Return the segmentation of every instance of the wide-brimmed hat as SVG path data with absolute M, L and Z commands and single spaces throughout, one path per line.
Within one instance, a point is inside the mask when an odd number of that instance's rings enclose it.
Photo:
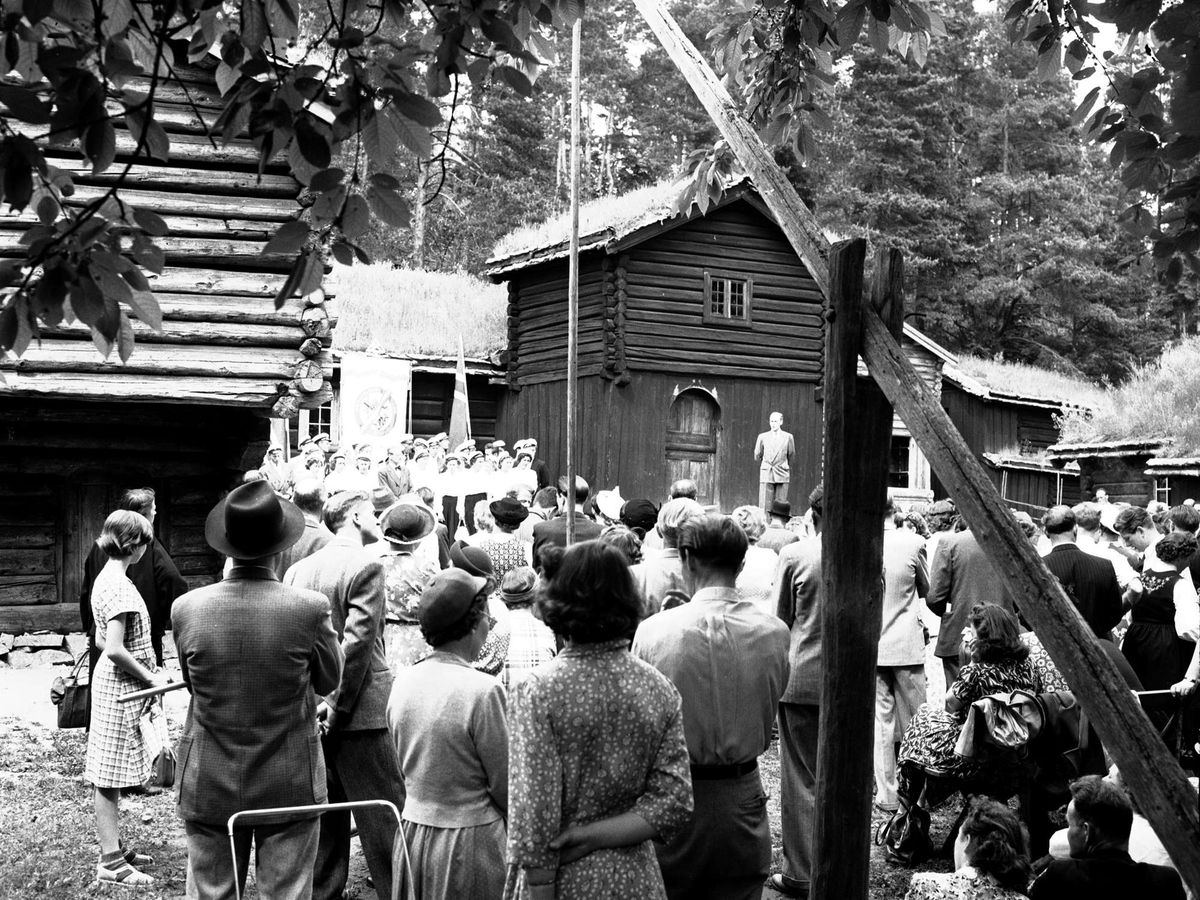
M 233 490 L 213 508 L 206 519 L 205 536 L 208 544 L 218 552 L 235 559 L 257 559 L 278 553 L 295 544 L 305 531 L 305 521 L 302 511 L 290 501 L 279 497 L 267 481 L 256 481 L 241 485 Z
M 418 621 L 428 634 L 442 631 L 460 621 L 470 608 L 475 598 L 486 587 L 487 579 L 475 576 L 461 569 L 451 568 L 439 572 L 430 578 L 422 591 L 417 612 Z
M 607 518 L 614 521 L 619 519 L 625 502 L 621 496 L 618 487 L 611 490 L 604 490 L 597 493 L 595 499 L 595 507 Z
M 659 507 L 648 499 L 633 499 L 628 501 L 622 506 L 620 518 L 621 522 L 631 528 L 640 528 L 647 532 L 656 526 L 659 511 Z
M 511 570 L 504 575 L 501 584 L 501 598 L 508 606 L 532 601 L 537 581 L 537 574 L 533 568 L 526 566 L 521 566 Z
M 384 511 L 380 518 L 379 524 L 385 540 L 392 544 L 403 547 L 410 547 L 416 545 L 436 529 L 436 520 L 432 511 L 427 506 L 406 502 L 398 502 Z
M 528 516 L 528 510 L 524 505 L 514 498 L 504 497 L 490 503 L 489 508 L 496 522 L 505 525 L 520 525 Z
M 479 548 L 458 541 L 450 546 L 449 551 L 451 566 L 465 571 L 477 577 L 488 578 L 494 576 L 494 569 L 491 561 L 486 552 Z
M 474 440 L 469 439 L 464 441 L 457 447 L 456 447 L 454 452 L 457 454 L 462 454 L 471 452 L 477 449 Z
M 1097 504 L 1099 508 L 1100 524 L 1106 529 L 1116 534 L 1116 520 L 1123 507 L 1111 503 L 1107 504 Z
M 791 506 L 789 502 L 785 500 L 772 500 L 768 507 L 768 513 L 772 516 L 788 519 L 791 517 Z

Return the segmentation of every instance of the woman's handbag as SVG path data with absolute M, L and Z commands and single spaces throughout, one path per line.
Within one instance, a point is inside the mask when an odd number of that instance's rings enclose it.
M 889 821 L 880 826 L 875 838 L 876 845 L 883 844 L 888 862 L 911 868 L 933 857 L 934 853 L 929 835 L 930 827 L 930 813 L 919 805 L 906 806 L 902 804 Z
M 161 697 L 154 697 L 149 702 L 149 707 L 140 720 L 140 727 L 146 751 L 151 763 L 150 785 L 168 789 L 174 785 L 175 775 L 175 753 L 170 743 L 165 712 Z
M 57 707 L 57 724 L 60 729 L 81 728 L 88 726 L 90 699 L 90 674 L 88 667 L 89 654 L 86 650 L 76 662 L 69 675 L 56 677 L 52 683 L 50 694 L 51 700 Z

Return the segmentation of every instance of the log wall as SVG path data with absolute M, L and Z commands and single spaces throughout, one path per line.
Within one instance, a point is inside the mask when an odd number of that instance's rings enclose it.
M 1144 507 L 1154 499 L 1154 478 L 1144 474 L 1149 455 L 1143 454 L 1135 456 L 1079 459 L 1081 489 L 1085 499 L 1093 499 L 1096 490 L 1103 488 L 1107 491 L 1110 503 L 1125 503 Z
M 698 375 L 694 378 L 640 371 L 624 387 L 598 374 L 579 378 L 579 422 L 578 471 L 595 490 L 619 487 L 624 498 L 649 498 L 659 502 L 666 497 L 669 484 L 666 456 L 668 414 L 677 391 L 700 386 L 715 395 L 721 411 L 715 463 L 720 491 L 719 505 L 725 511 L 758 500 L 758 466 L 752 458 L 756 436 L 767 429 L 770 412 L 780 410 L 785 418 L 785 429 L 795 434 L 798 461 L 793 468 L 789 499 L 798 512 L 807 508 L 807 495 L 821 478 L 822 406 L 816 400 L 816 386 L 813 382 Z M 535 384 L 501 396 L 497 429 L 502 437 L 531 436 L 539 440 L 539 454 L 554 472 L 565 471 L 565 380 Z
M 135 140 L 117 123 L 117 161 L 105 174 L 93 176 L 77 150 L 57 146 L 47 151 L 48 162 L 71 173 L 78 189 L 66 203 L 75 208 L 102 196 L 132 162 L 121 196 L 133 206 L 160 214 L 171 231 L 157 242 L 165 250 L 166 266 L 161 275 L 148 274 L 164 315 L 163 331 L 157 334 L 133 317 L 137 344 L 131 360 L 122 366 L 115 351 L 105 360 L 92 344 L 88 329 L 79 323 L 45 329 L 20 360 L 0 359 L 0 371 L 9 386 L 2 396 L 74 397 L 92 400 L 122 399 L 140 402 L 272 407 L 280 385 L 303 407 L 317 407 L 332 397 L 329 323 L 336 313 L 331 304 L 314 322 L 302 323 L 305 305 L 296 299 L 277 312 L 272 300 L 290 268 L 291 258 L 260 253 L 277 226 L 299 214 L 299 187 L 281 155 L 259 175 L 257 152 L 246 135 L 226 146 L 206 133 L 223 107 L 211 70 L 178 64 L 179 79 L 159 86 L 155 117 L 171 138 L 171 160 L 164 164 L 132 157 Z M 36 219 L 32 209 L 20 215 L 0 217 L 0 258 L 20 256 L 19 236 Z M 297 367 L 310 358 L 320 366 L 324 377 L 318 390 L 302 390 L 296 380 Z M 311 357 L 299 351 L 302 343 L 314 335 L 321 342 Z
M 0 408 L 0 632 L 79 629 L 78 602 L 84 558 L 124 489 L 151 486 L 157 493 L 155 532 L 193 588 L 218 578 L 222 561 L 204 541 L 204 521 L 215 503 L 238 479 L 241 472 L 260 463 L 268 437 L 268 420 L 245 410 L 171 404 L 89 403 L 60 398 L 52 402 L 10 398 Z

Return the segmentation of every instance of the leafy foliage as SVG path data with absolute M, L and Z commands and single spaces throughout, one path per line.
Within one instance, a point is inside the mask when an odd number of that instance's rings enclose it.
M 315 28 L 302 31 L 297 0 L 169 0 L 103 0 L 3 0 L 0 34 L 8 73 L 0 88 L 0 197 L 14 214 L 31 208 L 38 219 L 22 236 L 23 258 L 0 263 L 0 282 L 8 286 L 0 307 L 0 350 L 20 355 L 43 326 L 78 319 L 90 327 L 96 345 L 106 356 L 115 347 L 124 361 L 134 349 L 130 315 L 157 329 L 162 319 L 145 274 L 163 270 L 166 221 L 121 199 L 121 189 L 135 164 L 169 159 L 172 141 L 155 116 L 155 100 L 181 64 L 217 59 L 216 79 L 226 104 L 209 138 L 216 144 L 248 134 L 259 154 L 260 168 L 283 158 L 308 191 L 305 216 L 280 228 L 263 251 L 295 256 L 276 303 L 317 290 L 329 255 L 344 262 L 369 259 L 361 244 L 374 219 L 394 226 L 406 223 L 411 209 L 399 183 L 384 167 L 401 145 L 421 157 L 432 156 L 444 121 L 438 99 L 457 94 L 464 83 L 477 87 L 496 82 L 528 96 L 541 66 L 535 48 L 547 29 L 582 15 L 581 0 L 426 0 L 348 0 L 327 4 Z M 47 145 L 75 148 L 87 160 L 93 175 L 116 171 L 110 189 L 92 201 L 77 203 L 71 175 L 47 161 Z M 132 150 L 121 147 L 122 130 L 132 139 Z

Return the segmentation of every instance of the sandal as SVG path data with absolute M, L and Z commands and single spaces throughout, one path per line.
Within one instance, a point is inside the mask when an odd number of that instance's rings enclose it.
M 150 855 L 139 853 L 132 849 L 127 848 L 121 843 L 120 850 L 124 859 L 130 866 L 148 866 L 153 864 L 154 858 Z
M 126 859 L 121 850 L 102 856 L 97 866 L 97 878 L 100 882 L 113 883 L 128 886 L 146 886 L 154 883 L 154 878 L 134 868 Z

